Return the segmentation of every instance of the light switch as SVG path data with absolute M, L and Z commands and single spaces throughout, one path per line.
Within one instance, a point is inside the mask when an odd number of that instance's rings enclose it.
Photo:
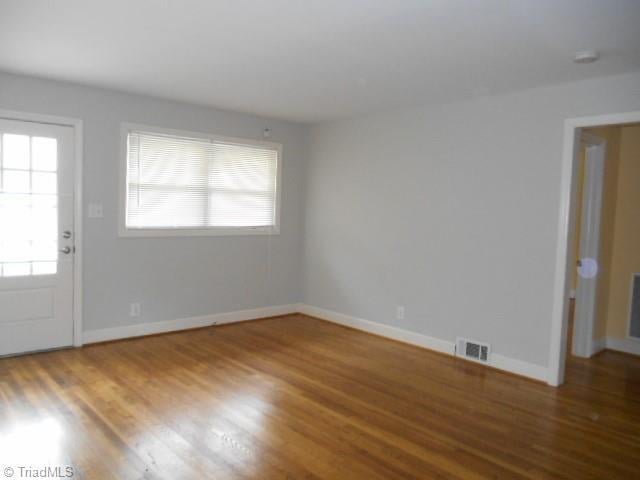
M 103 216 L 103 204 L 98 204 L 92 203 L 88 205 L 88 217 L 91 218 L 102 218 Z

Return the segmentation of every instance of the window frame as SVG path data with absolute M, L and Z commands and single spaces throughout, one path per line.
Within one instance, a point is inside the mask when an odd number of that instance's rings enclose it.
M 218 135 L 199 132 L 172 129 L 129 122 L 121 122 L 119 185 L 118 231 L 119 237 L 186 237 L 209 236 L 241 236 L 264 235 L 280 235 L 280 220 L 283 158 L 282 153 L 282 143 Z M 172 227 L 162 228 L 135 228 L 127 227 L 126 222 L 127 194 L 127 172 L 128 168 L 127 147 L 128 134 L 132 131 L 139 131 L 219 142 L 260 147 L 267 147 L 277 152 L 276 176 L 276 200 L 274 225 L 268 226 L 244 227 L 213 227 L 191 228 Z

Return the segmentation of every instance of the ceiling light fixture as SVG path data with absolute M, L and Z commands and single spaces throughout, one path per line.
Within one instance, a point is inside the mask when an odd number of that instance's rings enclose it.
M 593 63 L 599 59 L 599 52 L 592 50 L 583 50 L 585 51 L 580 51 L 575 54 L 574 58 L 574 62 L 578 64 L 588 64 Z

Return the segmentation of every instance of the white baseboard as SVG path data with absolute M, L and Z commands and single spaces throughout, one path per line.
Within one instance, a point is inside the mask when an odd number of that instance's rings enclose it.
M 382 324 L 365 320 L 316 307 L 300 303 L 299 308 L 300 313 L 319 318 L 325 320 L 389 338 L 410 344 L 453 355 L 455 348 L 455 344 L 450 342 Z
M 612 350 L 618 351 L 635 355 L 640 355 L 640 339 L 638 340 L 628 338 L 618 339 L 620 338 L 606 337 L 606 348 Z
M 366 320 L 317 307 L 304 304 L 299 304 L 298 312 L 311 316 L 378 335 L 450 355 L 455 355 L 455 343 Z M 547 368 L 501 355 L 493 353 L 490 356 L 489 366 L 522 376 L 545 382 L 547 381 Z
M 490 358 L 489 365 L 495 368 L 509 372 L 514 374 L 533 379 L 547 383 L 548 379 L 548 370 L 546 367 L 516 359 L 495 353 L 491 353 Z
M 239 322 L 261 318 L 290 314 L 298 312 L 342 325 L 450 355 L 455 355 L 455 343 L 351 316 L 304 304 L 290 304 L 200 316 L 179 319 L 129 325 L 104 329 L 85 331 L 83 335 L 83 343 L 87 344 L 189 329 Z M 488 365 L 492 367 L 537 380 L 546 381 L 547 375 L 547 369 L 541 366 L 525 362 L 498 354 L 492 353 Z M 607 339 L 607 348 L 614 348 L 609 346 L 609 339 Z
M 598 353 L 606 348 L 606 338 L 602 338 L 595 340 L 593 340 L 591 350 L 591 354 L 594 355 Z
M 111 328 L 87 331 L 83 332 L 83 343 L 87 344 L 148 335 L 224 324 L 295 313 L 299 310 L 297 304 L 273 306 L 230 312 L 170 320 L 147 323 L 142 323 Z

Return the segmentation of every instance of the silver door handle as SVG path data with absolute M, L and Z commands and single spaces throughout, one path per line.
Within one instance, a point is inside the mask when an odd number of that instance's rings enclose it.
M 67 246 L 62 249 L 59 250 L 60 253 L 66 254 L 70 254 L 72 250 L 71 247 Z

